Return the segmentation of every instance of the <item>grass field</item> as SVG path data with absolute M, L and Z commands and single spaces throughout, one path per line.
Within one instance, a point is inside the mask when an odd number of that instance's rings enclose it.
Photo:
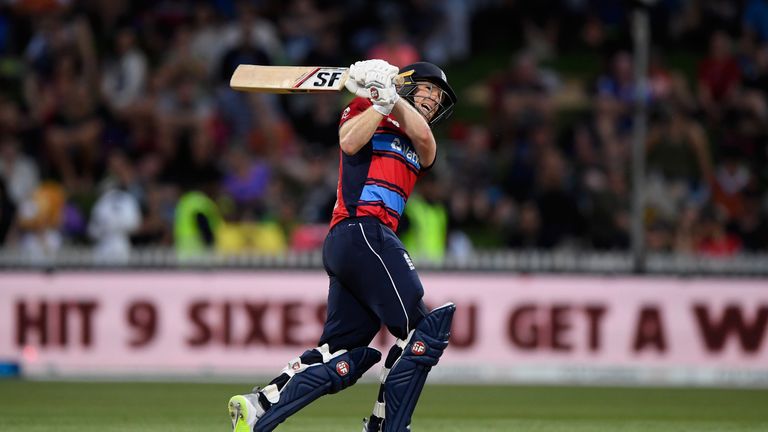
M 491 386 L 477 387 L 432 385 L 422 395 L 412 427 L 413 432 L 536 431 L 590 432 L 641 431 L 768 431 L 768 391 L 760 390 L 553 387 Z M 0 381 L 0 431 L 49 432 L 115 432 L 130 431 L 153 432 L 226 432 L 230 429 L 225 407 L 229 396 L 249 387 L 229 384 L 56 382 Z M 374 385 L 361 384 L 336 395 L 323 397 L 276 429 L 282 432 L 360 432 L 362 418 L 369 412 L 375 392 Z

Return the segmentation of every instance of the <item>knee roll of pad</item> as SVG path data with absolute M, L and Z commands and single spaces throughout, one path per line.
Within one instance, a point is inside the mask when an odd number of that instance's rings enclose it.
M 407 359 L 412 361 L 417 364 L 429 367 L 436 365 L 449 342 L 450 332 L 453 315 L 455 311 L 455 305 L 450 303 L 432 311 L 419 323 L 409 339 L 407 344 L 403 350 L 400 361 Z
M 267 432 L 271 431 L 287 418 L 316 399 L 326 394 L 336 393 L 352 385 L 369 369 L 381 359 L 381 352 L 368 347 L 361 347 L 327 358 L 325 362 L 307 365 L 300 371 L 295 373 L 279 392 L 279 398 L 254 425 L 254 432 Z

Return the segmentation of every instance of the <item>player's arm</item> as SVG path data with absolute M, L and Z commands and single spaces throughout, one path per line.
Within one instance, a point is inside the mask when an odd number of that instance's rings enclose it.
M 421 115 L 407 103 L 403 102 L 398 103 L 399 97 L 393 81 L 399 69 L 381 60 L 369 60 L 352 64 L 349 69 L 349 77 L 345 85 L 348 90 L 357 96 L 369 99 L 374 105 L 343 124 L 339 132 L 341 149 L 347 154 L 351 155 L 355 154 L 370 140 L 379 124 L 387 115 L 395 114 L 403 123 L 404 130 L 414 144 L 420 160 L 424 166 L 430 166 L 434 160 L 436 149 L 436 143 L 428 125 Z
M 392 114 L 398 121 L 405 132 L 411 140 L 419 157 L 420 164 L 424 167 L 429 167 L 433 164 L 436 154 L 436 142 L 430 126 L 422 115 L 410 104 L 402 98 L 398 98 L 392 110 Z
M 350 156 L 355 154 L 370 141 L 378 125 L 384 116 L 371 107 L 361 113 L 350 119 L 341 126 L 339 130 L 339 141 L 341 149 L 344 153 Z

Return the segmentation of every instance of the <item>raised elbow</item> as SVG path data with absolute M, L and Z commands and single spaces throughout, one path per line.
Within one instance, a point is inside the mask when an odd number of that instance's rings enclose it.
M 349 156 L 356 154 L 359 150 L 360 147 L 352 140 L 348 138 L 344 137 L 345 138 L 340 138 L 340 147 L 343 153 Z

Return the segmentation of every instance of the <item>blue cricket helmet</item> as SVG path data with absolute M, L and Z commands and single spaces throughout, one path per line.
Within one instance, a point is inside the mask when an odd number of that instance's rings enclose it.
M 440 121 L 445 119 L 450 116 L 457 101 L 457 97 L 452 87 L 448 84 L 446 75 L 442 69 L 432 63 L 426 62 L 418 62 L 406 66 L 400 69 L 400 76 L 405 80 L 398 90 L 398 94 L 414 106 L 416 106 L 414 98 L 419 83 L 430 83 L 438 86 L 442 91 L 442 95 L 441 99 L 438 103 L 436 112 L 429 121 L 430 126 L 432 126 Z

